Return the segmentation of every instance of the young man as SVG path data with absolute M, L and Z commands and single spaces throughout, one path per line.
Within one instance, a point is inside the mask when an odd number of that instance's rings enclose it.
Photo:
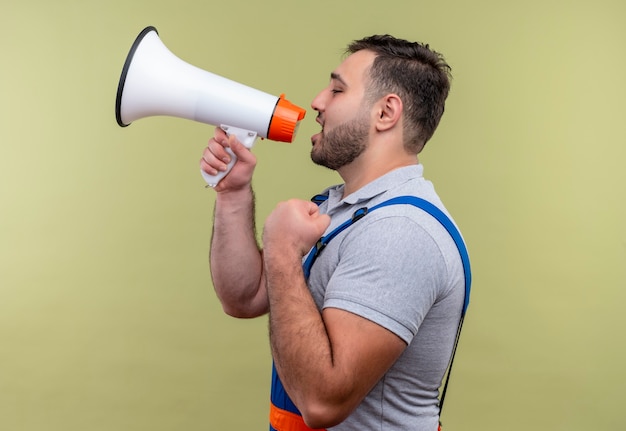
M 369 214 L 335 237 L 319 255 L 307 279 L 302 269 L 303 261 L 318 239 L 351 217 L 356 210 L 374 205 L 396 196 L 409 195 L 423 198 L 448 214 L 430 182 L 422 177 L 423 168 L 416 157 L 437 128 L 449 90 L 449 68 L 441 56 L 424 45 L 386 36 L 372 36 L 352 43 L 348 48 L 349 56 L 331 73 L 329 85 L 311 102 L 322 130 L 312 137 L 311 160 L 338 172 L 345 183 L 325 190 L 326 200 L 321 204 L 293 199 L 279 204 L 265 222 L 261 249 L 255 238 L 254 197 L 251 182 L 256 160 L 252 153 L 218 128 L 203 154 L 201 169 L 212 175 L 225 168 L 229 156 L 223 148 L 230 147 L 239 160 L 217 187 L 210 261 L 214 287 L 226 313 L 243 319 L 269 313 L 270 340 L 275 369 L 272 398 L 270 429 L 280 430 L 284 423 L 291 429 L 376 430 L 436 430 L 439 416 L 438 391 L 450 358 L 464 301 L 464 274 L 460 255 L 450 234 L 430 215 L 410 205 L 392 205 Z

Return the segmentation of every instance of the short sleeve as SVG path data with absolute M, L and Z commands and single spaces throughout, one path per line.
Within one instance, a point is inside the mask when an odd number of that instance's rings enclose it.
M 439 291 L 444 288 L 446 277 L 446 265 L 441 251 L 432 236 L 417 222 L 409 217 L 394 215 L 374 218 L 352 228 L 352 232 L 344 237 L 339 248 L 338 264 L 328 283 L 324 299 L 324 308 L 337 308 L 353 313 L 376 323 L 396 334 L 408 344 L 412 340 L 429 310 L 437 298 Z

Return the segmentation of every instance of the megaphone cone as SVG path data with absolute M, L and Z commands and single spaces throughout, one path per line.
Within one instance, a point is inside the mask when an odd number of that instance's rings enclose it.
M 115 109 L 117 122 L 121 127 L 126 127 L 135 120 L 151 116 L 173 116 L 222 127 L 230 134 L 234 133 L 243 144 L 251 148 L 257 136 L 283 142 L 293 142 L 300 121 L 304 118 L 306 111 L 285 99 L 283 95 L 277 97 L 206 71 L 185 62 L 171 53 L 161 41 L 155 28 L 149 25 L 136 38 L 125 61 L 118 86 Z M 213 187 L 230 170 L 236 159 L 231 152 L 232 161 L 227 171 L 219 174 L 219 178 L 210 176 L 203 172 L 204 180 Z

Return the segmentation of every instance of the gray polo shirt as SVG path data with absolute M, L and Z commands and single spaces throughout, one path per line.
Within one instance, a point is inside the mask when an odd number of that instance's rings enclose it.
M 345 310 L 377 323 L 395 334 L 407 343 L 407 348 L 398 360 L 346 421 L 330 429 L 334 431 L 353 430 L 436 430 L 438 422 L 438 400 L 439 388 L 450 358 L 464 298 L 464 275 L 461 259 L 454 241 L 442 225 L 431 215 L 411 205 L 392 205 L 370 213 L 334 238 L 322 252 L 312 268 L 308 283 L 313 297 L 319 309 L 330 307 Z M 327 188 L 328 200 L 320 205 L 320 210 L 332 217 L 327 233 L 345 221 L 359 208 L 372 206 L 395 196 L 412 195 L 427 200 L 449 215 L 430 182 L 424 179 L 422 164 L 396 169 L 343 199 L 343 185 Z

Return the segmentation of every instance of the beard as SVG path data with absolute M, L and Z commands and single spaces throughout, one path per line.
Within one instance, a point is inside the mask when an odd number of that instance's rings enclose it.
M 369 123 L 366 115 L 362 114 L 353 119 L 342 124 L 327 133 L 323 132 L 317 144 L 311 151 L 311 159 L 316 164 L 334 170 L 338 169 L 353 162 L 357 157 L 365 151 L 369 134 Z

